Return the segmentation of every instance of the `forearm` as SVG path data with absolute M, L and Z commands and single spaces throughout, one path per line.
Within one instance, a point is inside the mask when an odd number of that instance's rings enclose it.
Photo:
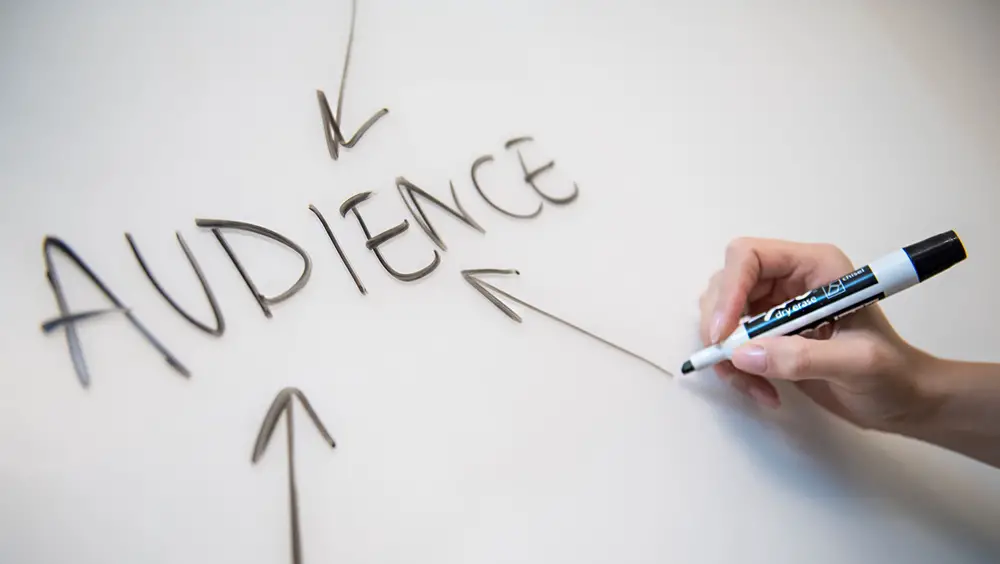
M 928 406 L 926 416 L 901 432 L 914 438 L 932 443 L 1000 468 L 1000 364 L 968 362 L 928 358 L 921 384 L 922 394 L 926 397 Z

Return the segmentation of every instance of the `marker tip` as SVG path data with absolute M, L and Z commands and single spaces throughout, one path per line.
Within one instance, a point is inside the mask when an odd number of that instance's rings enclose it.
M 692 361 L 688 360 L 682 365 L 681 372 L 683 374 L 687 374 L 694 371 L 694 367 L 691 362 Z

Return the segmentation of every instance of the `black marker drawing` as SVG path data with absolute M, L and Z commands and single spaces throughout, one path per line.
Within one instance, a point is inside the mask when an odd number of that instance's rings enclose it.
M 321 435 L 331 448 L 337 447 L 334 440 L 326 429 L 303 393 L 295 387 L 287 387 L 280 391 L 273 401 L 264 419 L 257 436 L 251 460 L 255 465 L 264 454 L 279 419 L 285 414 L 287 453 L 291 546 L 293 564 L 301 564 L 302 560 L 299 524 L 298 499 L 295 476 L 294 449 L 293 398 L 298 399 Z
M 239 221 L 211 219 L 196 219 L 195 222 L 198 227 L 210 228 L 236 268 L 261 308 L 266 317 L 271 318 L 272 316 L 269 306 L 286 300 L 298 292 L 306 285 L 311 273 L 312 263 L 308 254 L 300 246 L 281 234 L 264 227 Z M 288 289 L 275 297 L 268 297 L 259 292 L 252 280 L 236 256 L 222 233 L 220 229 L 231 229 L 245 231 L 263 236 L 282 244 L 299 254 L 303 261 L 303 271 L 297 281 Z
M 373 193 L 368 191 L 354 195 L 345 200 L 340 207 L 340 213 L 344 218 L 349 211 L 353 212 L 367 240 L 366 247 L 374 253 L 378 261 L 389 274 L 400 281 L 414 281 L 426 276 L 435 270 L 440 263 L 440 256 L 437 250 L 433 250 L 433 259 L 431 263 L 415 272 L 407 273 L 402 273 L 392 268 L 384 258 L 379 247 L 394 238 L 402 234 L 408 229 L 409 225 L 407 220 L 378 234 L 373 237 L 357 208 L 358 205 L 371 197 Z
M 478 158 L 474 161 L 471 167 L 470 173 L 473 185 L 482 198 L 486 201 L 486 203 L 496 210 L 510 217 L 522 219 L 530 219 L 536 217 L 542 212 L 543 205 L 540 201 L 538 207 L 534 212 L 527 214 L 520 214 L 508 211 L 494 203 L 484 192 L 481 187 L 477 177 L 478 168 L 484 164 L 493 161 L 492 155 L 486 155 Z
M 521 323 L 522 318 L 493 294 L 489 290 L 548 318 L 562 324 L 611 347 L 648 365 L 662 373 L 668 376 L 673 377 L 671 372 L 643 357 L 592 333 L 572 323 L 541 309 L 518 298 L 478 278 L 483 275 L 520 275 L 519 271 L 511 269 L 473 269 L 461 271 L 463 278 L 475 289 L 506 315 L 516 322 Z
M 122 312 L 136 330 L 163 356 L 167 363 L 184 377 L 190 377 L 190 373 L 184 365 L 168 351 L 165 347 L 138 319 L 98 277 L 80 257 L 62 240 L 51 236 L 46 236 L 43 242 L 43 252 L 46 269 L 46 275 L 57 302 L 60 314 L 58 319 L 49 321 L 43 324 L 43 332 L 46 327 L 64 326 L 66 332 L 67 342 L 74 369 L 82 386 L 86 388 L 90 383 L 90 376 L 86 364 L 76 325 L 78 321 L 95 317 L 93 312 L 74 313 L 70 311 L 52 259 L 51 249 L 58 250 L 75 264 L 118 310 Z
M 177 240 L 189 263 L 198 279 L 207 298 L 215 319 L 215 328 L 210 327 L 196 319 L 186 311 L 171 297 L 167 293 L 151 272 L 139 251 L 131 234 L 125 232 L 125 236 L 137 261 L 149 280 L 155 288 L 174 310 L 189 322 L 203 331 L 212 335 L 221 336 L 225 330 L 225 322 L 213 293 L 198 263 L 186 243 L 180 232 L 175 232 Z
M 334 246 L 343 263 L 354 281 L 360 293 L 364 295 L 368 293 L 346 256 L 328 223 L 323 215 L 314 205 L 310 204 L 309 209 L 316 215 Z
M 541 166 L 529 171 L 526 165 L 520 149 L 515 150 L 524 175 L 524 181 L 531 186 L 538 195 L 548 202 L 558 205 L 566 205 L 576 200 L 579 195 L 579 188 L 576 182 L 573 183 L 573 193 L 568 196 L 559 198 L 550 196 L 540 190 L 535 181 L 538 176 L 554 168 L 555 164 L 554 159 Z M 533 141 L 533 137 L 528 136 L 508 140 L 505 144 L 505 148 L 508 149 L 517 145 Z
M 453 209 L 400 175 L 396 180 L 396 186 L 404 203 L 417 223 L 432 241 L 442 250 L 448 249 L 430 222 L 416 197 L 419 195 L 434 204 L 460 221 L 480 232 L 485 234 L 485 230 L 470 216 L 460 203 L 453 183 L 449 181 L 451 193 L 457 209 Z
M 126 308 L 105 308 L 107 309 L 91 310 L 69 315 L 54 318 L 44 321 L 41 325 L 42 333 L 50 333 L 56 329 L 68 324 L 87 319 L 112 313 L 122 313 L 130 310 Z
M 508 140 L 504 145 L 504 149 L 509 149 L 517 145 L 533 141 L 533 137 L 529 136 L 521 136 L 523 137 L 518 137 Z
M 340 127 L 343 103 L 354 36 L 357 0 L 351 0 L 351 16 L 349 36 L 345 55 L 335 114 L 331 110 L 325 94 L 322 90 L 317 90 L 317 97 L 323 123 L 324 134 L 330 155 L 333 160 L 339 159 L 339 147 L 352 148 L 376 122 L 388 112 L 388 108 L 382 108 L 366 121 L 355 133 L 350 140 L 345 140 Z
M 540 196 L 548 202 L 559 205 L 566 205 L 576 200 L 579 195 L 579 188 L 576 182 L 573 183 L 573 192 L 568 196 L 560 198 L 551 196 L 545 193 L 539 188 L 535 182 L 535 178 L 539 175 L 554 168 L 556 162 L 552 161 L 529 172 L 525 164 L 522 153 L 518 150 L 517 153 L 520 164 L 525 175 L 524 179 L 535 191 Z

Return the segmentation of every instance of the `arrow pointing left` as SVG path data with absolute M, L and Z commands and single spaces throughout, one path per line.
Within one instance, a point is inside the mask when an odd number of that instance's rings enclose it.
M 335 441 L 326 429 L 304 394 L 298 388 L 286 387 L 278 393 L 266 414 L 256 440 L 252 456 L 252 463 L 256 464 L 265 452 L 278 421 L 282 415 L 286 415 L 288 480 L 290 509 L 292 560 L 293 564 L 301 564 L 302 560 L 296 483 L 295 479 L 294 450 L 293 399 L 297 398 L 321 435 L 331 448 L 336 448 Z
M 554 314 L 521 299 L 479 278 L 484 275 L 520 275 L 520 271 L 513 269 L 503 269 L 487 268 L 485 269 L 468 269 L 460 272 L 467 283 L 511 319 L 518 323 L 522 323 L 522 318 L 501 300 L 496 295 L 500 295 L 509 300 L 604 344 L 644 363 L 662 373 L 672 378 L 674 374 L 648 359 Z

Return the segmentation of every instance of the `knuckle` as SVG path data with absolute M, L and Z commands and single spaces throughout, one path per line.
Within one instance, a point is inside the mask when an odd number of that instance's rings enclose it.
M 848 256 L 836 245 L 829 243 L 820 243 L 818 246 L 818 252 L 828 260 L 848 264 L 851 262 Z
M 890 364 L 889 355 L 885 349 L 877 343 L 872 341 L 864 341 L 858 345 L 856 353 L 857 357 L 868 372 L 880 372 Z

